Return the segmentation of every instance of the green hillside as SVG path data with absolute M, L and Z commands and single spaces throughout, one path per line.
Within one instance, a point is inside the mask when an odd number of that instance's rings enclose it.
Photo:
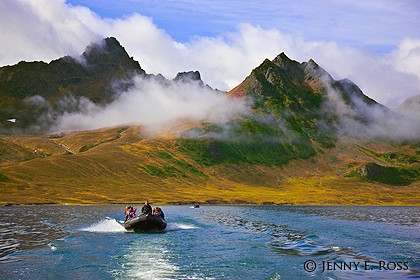
M 153 138 L 144 137 L 140 127 L 132 126 L 71 133 L 58 136 L 0 136 L 0 149 L 9 150 L 8 154 L 1 153 L 0 176 L 0 204 L 33 203 L 119 203 L 140 202 L 147 198 L 156 203 L 190 203 L 197 201 L 204 203 L 328 204 L 419 205 L 420 185 L 418 176 L 419 164 L 419 150 L 406 145 L 399 146 L 374 142 L 361 146 L 351 142 L 339 141 L 334 148 L 328 148 L 307 159 L 288 159 L 288 163 L 270 162 L 277 157 L 260 151 L 264 145 L 243 155 L 244 145 L 232 153 L 229 146 L 227 155 L 225 150 L 216 151 L 206 148 L 212 144 L 196 147 L 195 153 L 188 149 L 187 140 L 164 134 Z M 379 155 L 395 152 L 416 161 L 398 161 L 398 170 L 416 170 L 408 183 L 394 185 L 374 178 L 363 178 L 362 167 L 374 162 L 378 165 L 388 166 L 388 162 Z M 375 154 L 366 153 L 372 150 Z
M 283 53 L 272 61 L 266 60 L 259 66 L 238 86 L 227 94 L 233 98 L 241 98 L 246 99 L 252 104 L 253 114 L 222 125 L 208 124 L 182 134 L 183 138 L 178 141 L 184 151 L 203 164 L 212 165 L 226 162 L 236 164 L 240 162 L 270 166 L 288 164 L 291 160 L 312 158 L 326 148 L 333 148 L 338 138 L 336 131 L 336 123 L 339 116 L 325 110 L 325 104 L 330 97 L 327 92 L 328 87 L 333 88 L 337 94 L 350 109 L 355 106 L 352 100 L 353 95 L 359 98 L 368 106 L 381 106 L 367 97 L 354 85 L 348 90 L 344 89 L 348 82 L 340 81 L 334 81 L 330 75 L 313 61 L 299 63 L 290 59 Z M 361 122 L 368 122 L 363 116 L 359 116 Z M 188 135 L 194 135 L 193 139 Z

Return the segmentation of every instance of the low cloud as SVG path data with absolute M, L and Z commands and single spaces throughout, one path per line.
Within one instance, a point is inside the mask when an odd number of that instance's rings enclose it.
M 377 103 L 371 103 L 363 96 L 358 88 L 350 80 L 342 80 L 338 82 L 346 92 L 344 97 L 342 91 L 327 84 L 327 92 L 328 96 L 323 105 L 323 110 L 327 112 L 334 119 L 333 126 L 339 135 L 359 139 L 375 139 L 399 142 L 418 140 L 420 133 L 420 123 L 412 116 L 406 116 L 397 113 Z
M 227 122 L 232 119 L 250 112 L 244 101 L 236 98 L 228 98 L 224 93 L 215 91 L 197 82 L 176 82 L 139 76 L 134 78 L 134 87 L 127 91 L 120 93 L 119 98 L 105 107 L 99 107 L 87 99 L 78 99 L 78 112 L 66 113 L 59 116 L 52 129 L 53 131 L 94 129 L 125 124 L 142 124 L 150 133 L 155 133 L 179 120 L 222 123 Z
M 34 95 L 36 96 L 32 96 L 25 99 L 24 102 L 28 104 L 40 107 L 49 107 L 49 104 L 47 100 L 45 100 L 45 98 L 39 95 Z
M 416 119 L 420 124 L 420 95 L 418 95 L 412 97 L 408 99 L 403 103 L 401 105 L 394 109 L 395 111 L 408 117 Z

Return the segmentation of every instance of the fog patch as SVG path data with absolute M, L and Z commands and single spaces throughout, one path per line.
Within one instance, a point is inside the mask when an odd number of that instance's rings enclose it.
M 39 107 L 49 107 L 49 104 L 47 100 L 43 97 L 39 95 L 35 95 L 24 99 L 24 102 L 29 105 L 33 105 Z
M 420 95 L 416 95 L 409 98 L 396 108 L 393 110 L 400 114 L 404 115 L 410 118 L 415 119 L 419 122 L 420 122 Z
M 344 92 L 339 90 L 331 85 L 327 86 L 327 91 L 328 97 L 322 108 L 334 119 L 333 125 L 339 136 L 343 136 L 360 139 L 374 139 L 400 142 L 416 140 L 420 140 L 420 122 L 414 118 L 399 114 L 377 103 L 363 95 L 359 88 L 353 86 L 356 86 L 348 80 L 342 80 L 337 83 L 343 86 Z
M 197 82 L 177 82 L 164 80 L 160 77 L 135 76 L 134 81 L 134 86 L 128 90 L 119 94 L 118 99 L 102 108 L 84 97 L 76 100 L 66 100 L 60 101 L 68 107 L 69 102 L 78 107 L 76 112 L 67 112 L 60 115 L 51 130 L 55 131 L 76 130 L 86 130 L 128 124 L 139 124 L 146 127 L 151 132 L 158 132 L 177 120 L 185 120 L 216 123 L 224 123 L 234 118 L 248 113 L 250 109 L 246 105 L 244 101 L 240 99 L 227 97 L 225 93 L 212 90 L 209 86 L 204 86 Z

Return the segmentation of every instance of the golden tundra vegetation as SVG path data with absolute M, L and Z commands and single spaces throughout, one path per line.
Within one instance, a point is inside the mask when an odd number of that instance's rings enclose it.
M 387 184 L 364 179 L 360 175 L 360 167 L 368 163 L 376 163 L 382 166 L 390 165 L 419 171 L 419 153 L 409 145 L 400 145 L 369 142 L 356 144 L 349 140 L 341 140 L 332 148 L 318 148 L 315 156 L 304 159 L 293 160 L 286 164 L 277 166 L 247 163 L 223 163 L 207 165 L 195 159 L 181 148 L 178 134 L 170 133 L 148 136 L 140 126 L 128 126 L 44 136 L 14 136 L 0 135 L 0 204 L 45 204 L 49 203 L 72 204 L 140 203 L 146 199 L 159 204 L 202 202 L 200 203 L 241 204 L 246 203 L 269 204 L 354 205 L 420 205 L 420 184 L 418 180 L 405 184 Z M 411 161 L 398 160 L 403 155 Z

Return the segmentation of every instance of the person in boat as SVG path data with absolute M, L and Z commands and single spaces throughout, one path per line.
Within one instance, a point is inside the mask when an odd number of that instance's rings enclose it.
M 144 205 L 143 206 L 141 210 L 142 214 L 143 215 L 147 215 L 145 216 L 152 214 L 152 208 L 149 203 L 148 200 L 146 200 Z
M 164 214 L 162 210 L 160 209 L 162 208 L 156 207 L 153 212 L 153 215 L 158 217 L 162 217 L 160 218 L 164 219 Z
M 126 206 L 125 211 L 125 221 L 127 221 L 128 217 L 129 206 Z
M 125 211 L 125 220 L 126 222 L 129 218 L 129 214 L 130 208 L 132 206 L 126 206 Z
M 126 218 L 125 216 L 125 221 L 127 221 L 127 220 L 132 218 L 136 216 L 135 215 L 137 209 L 132 207 L 133 206 L 127 206 L 125 212 Z
M 135 217 L 137 208 L 131 207 L 130 209 L 129 216 L 130 214 L 130 218 L 131 218 Z

